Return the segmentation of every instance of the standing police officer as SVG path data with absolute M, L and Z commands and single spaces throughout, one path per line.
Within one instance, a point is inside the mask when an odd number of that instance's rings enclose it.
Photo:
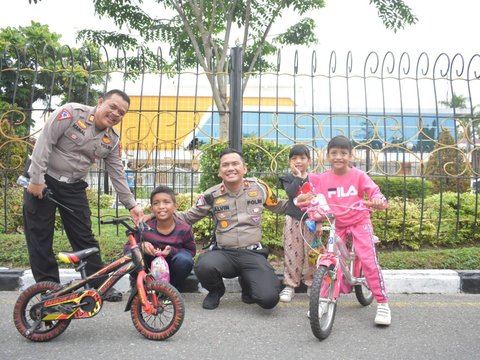
M 143 215 L 142 209 L 137 204 L 128 186 L 122 164 L 120 139 L 113 127 L 121 122 L 130 105 L 130 98 L 122 90 L 110 90 L 99 99 L 96 108 L 76 103 L 69 103 L 56 110 L 47 121 L 36 143 L 31 156 L 31 163 L 27 170 L 30 182 L 25 193 L 23 210 L 25 233 L 32 273 L 36 282 L 45 281 L 60 282 L 58 265 L 53 252 L 53 241 L 56 207 L 54 202 L 43 199 L 44 188 L 48 188 L 53 192 L 53 196 L 73 212 L 68 211 L 62 207 L 58 208 L 66 234 L 74 251 L 92 247 L 99 247 L 91 229 L 91 213 L 86 194 L 87 183 L 83 180 L 93 163 L 101 159 L 105 162 L 107 171 L 120 200 L 130 212 L 133 221 L 137 223 Z M 89 276 L 102 268 L 100 253 L 89 257 L 86 271 Z M 121 301 L 121 293 L 112 289 L 103 300 Z
M 263 254 L 258 251 L 262 235 L 261 228 L 262 214 L 264 207 L 276 213 L 284 213 L 287 202 L 283 200 L 278 202 L 268 185 L 254 178 L 244 178 L 247 169 L 241 152 L 233 149 L 226 149 L 219 156 L 219 176 L 223 179 L 222 183 L 206 190 L 193 207 L 187 211 L 177 214 L 184 220 L 192 224 L 212 213 L 217 226 L 215 232 L 217 244 L 211 251 L 201 254 L 194 268 L 195 273 L 202 286 L 209 291 L 203 302 L 203 309 L 214 309 L 218 307 L 220 299 L 225 293 L 223 278 L 234 278 L 238 276 L 242 291 L 242 301 L 249 304 L 256 303 L 263 308 L 268 309 L 272 308 L 279 302 L 280 282 L 273 269 Z

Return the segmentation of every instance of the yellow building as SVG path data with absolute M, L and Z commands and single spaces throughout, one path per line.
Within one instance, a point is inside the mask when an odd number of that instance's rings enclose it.
M 117 128 L 120 132 L 124 151 L 128 153 L 140 150 L 151 152 L 156 151 L 170 151 L 182 148 L 186 148 L 193 138 L 193 130 L 199 131 L 206 119 L 212 117 L 215 106 L 211 97 L 191 96 L 180 97 L 172 96 L 164 96 L 160 97 L 154 96 L 131 96 L 130 110 Z M 288 98 L 264 98 L 260 99 L 251 97 L 243 99 L 244 108 L 258 108 L 266 106 L 293 106 L 293 101 Z

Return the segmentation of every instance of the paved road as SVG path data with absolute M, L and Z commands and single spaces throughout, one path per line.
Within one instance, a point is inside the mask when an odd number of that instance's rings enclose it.
M 393 325 L 387 328 L 378 328 L 373 325 L 375 306 L 363 308 L 357 303 L 353 294 L 341 297 L 333 330 L 329 338 L 321 342 L 313 337 L 306 314 L 308 306 L 307 294 L 298 294 L 290 304 L 281 304 L 271 311 L 263 310 L 255 305 L 247 305 L 240 302 L 238 293 L 227 293 L 216 311 L 201 310 L 203 295 L 194 293 L 184 294 L 187 310 L 185 321 L 178 333 L 166 341 L 158 342 L 146 340 L 133 327 L 129 313 L 122 312 L 126 301 L 119 303 L 106 303 L 100 313 L 93 319 L 73 321 L 65 333 L 48 343 L 32 343 L 18 334 L 12 322 L 12 309 L 19 292 L 3 291 L 0 295 L 1 336 L 0 359 L 113 359 L 230 359 L 326 359 L 330 357 L 337 359 L 426 359 L 447 360 L 480 359 L 480 295 L 461 294 L 451 295 L 392 295 L 390 304 L 393 312 Z

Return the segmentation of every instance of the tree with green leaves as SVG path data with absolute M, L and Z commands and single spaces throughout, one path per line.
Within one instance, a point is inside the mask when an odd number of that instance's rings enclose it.
M 480 133 L 480 113 L 477 111 L 478 105 L 472 107 L 471 112 L 473 114 L 457 114 L 456 121 L 459 123 L 457 124 L 458 136 L 459 138 L 464 137 L 469 142 L 473 144 L 475 140 L 478 140 Z M 463 95 L 459 95 L 452 93 L 452 98 L 443 101 L 439 101 L 439 104 L 457 111 L 460 109 L 467 109 L 467 101 L 469 101 L 469 98 Z
M 453 109 L 466 109 L 466 102 L 468 98 L 462 95 L 458 95 L 454 93 L 453 92 L 451 99 L 443 100 L 444 101 L 439 101 L 439 104 L 447 107 Z
M 426 178 L 432 182 L 432 189 L 434 193 L 450 191 L 457 192 L 464 192 L 468 190 L 470 186 L 470 179 L 471 173 L 470 169 L 467 165 L 468 160 L 465 155 L 456 145 L 453 137 L 451 133 L 448 129 L 443 129 L 439 136 L 434 148 L 430 154 L 426 165 L 425 174 Z
M 79 59 L 83 61 L 85 57 L 84 49 L 80 50 L 60 45 L 61 35 L 50 31 L 48 26 L 32 21 L 30 26 L 8 27 L 0 29 L 0 47 L 4 55 L 0 60 L 0 98 L 5 104 L 9 104 L 8 108 L 2 107 L 3 112 L 14 107 L 24 112 L 25 117 L 22 121 L 23 127 L 32 126 L 31 112 L 36 101 L 43 102 L 47 111 L 58 104 L 52 104 L 52 97 L 59 97 L 61 103 L 70 102 L 90 103 L 94 104 L 102 91 L 95 90 L 94 86 L 103 83 L 106 75 L 92 70 L 98 70 L 99 57 L 97 52 L 89 52 L 91 58 L 89 62 L 94 65 L 90 69 L 80 65 Z M 21 130 L 17 128 L 16 133 L 22 135 L 28 134 L 28 129 Z
M 228 139 L 228 99 L 227 84 L 229 51 L 234 43 L 243 48 L 243 64 L 244 74 L 243 89 L 245 89 L 249 74 L 260 69 L 266 70 L 275 68 L 274 64 L 265 60 L 269 55 L 276 54 L 279 45 L 311 45 L 317 43 L 314 20 L 305 16 L 310 12 L 319 10 L 325 6 L 324 0 L 265 0 L 261 1 L 241 0 L 214 0 L 210 1 L 196 0 L 156 0 L 158 8 L 154 15 L 151 9 L 147 10 L 143 0 L 92 0 L 97 14 L 101 17 L 111 18 L 120 29 L 129 29 L 128 35 L 116 32 L 84 30 L 79 33 L 79 38 L 103 45 L 110 45 L 118 48 L 133 49 L 139 45 L 139 41 L 129 34 L 136 32 L 140 35 L 140 43 L 165 42 L 170 45 L 171 62 L 166 65 L 175 70 L 178 64 L 183 69 L 196 67 L 197 63 L 203 70 L 209 81 L 213 98 L 220 115 L 220 139 Z M 403 0 L 369 0 L 377 9 L 380 17 L 387 28 L 396 31 L 406 25 L 415 23 L 417 19 Z M 301 20 L 272 38 L 270 33 L 274 25 L 279 24 L 286 16 L 290 18 L 299 16 Z M 153 54 L 146 49 L 146 58 L 152 58 Z M 28 0 L 35 3 L 42 0 Z M 153 65 L 157 62 L 150 60 Z
M 59 42 L 61 35 L 50 31 L 48 26 L 32 21 L 30 26 L 8 27 L 0 29 L 0 48 L 2 52 L 0 59 L 0 172 L 2 178 L 12 182 L 23 169 L 26 157 L 33 147 L 30 137 L 30 130 L 34 124 L 32 114 L 34 109 L 39 103 L 43 103 L 45 112 L 50 112 L 56 105 L 55 101 L 62 103 L 69 101 L 84 102 L 89 99 L 92 104 L 96 101 L 100 93 L 94 86 L 103 82 L 106 75 L 98 73 L 92 74 L 90 70 L 79 65 L 78 59 L 83 56 L 82 50 L 60 46 Z M 98 53 L 91 52 L 92 62 L 98 66 Z

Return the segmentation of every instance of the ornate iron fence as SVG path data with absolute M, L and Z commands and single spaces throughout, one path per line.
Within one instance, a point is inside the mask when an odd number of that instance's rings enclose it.
M 313 171 L 322 171 L 328 168 L 324 155 L 325 145 L 333 135 L 344 134 L 355 143 L 355 165 L 373 176 L 385 179 L 387 195 L 403 198 L 404 205 L 411 194 L 409 179 L 418 179 L 423 186 L 414 194 L 424 209 L 423 199 L 430 180 L 434 184 L 433 191 L 440 194 L 450 191 L 458 193 L 457 204 L 460 208 L 460 194 L 466 192 L 475 194 L 474 224 L 478 224 L 478 200 L 480 185 L 480 122 L 477 105 L 480 101 L 479 54 L 465 60 L 462 54 L 430 56 L 422 52 L 415 59 L 406 52 L 397 56 L 390 52 L 383 55 L 372 52 L 356 63 L 351 52 L 341 59 L 336 53 L 322 54 L 316 51 L 306 50 L 289 54 L 287 61 L 277 54 L 275 70 L 235 75 L 231 73 L 208 74 L 235 82 L 242 81 L 245 87 L 240 107 L 229 107 L 241 111 L 240 135 L 243 142 L 257 144 L 259 157 L 263 150 L 261 140 L 276 143 L 278 151 L 267 155 L 272 159 L 269 167 L 250 174 L 254 176 L 275 175 L 286 170 L 286 165 L 277 160 L 295 143 L 304 143 L 312 147 Z M 168 72 L 162 68 L 162 51 L 158 49 L 156 58 L 147 61 L 141 49 L 133 55 L 122 50 L 54 48 L 47 46 L 39 49 L 29 46 L 20 49 L 8 44 L 0 57 L 0 117 L 1 121 L 0 174 L 2 185 L 2 212 L 1 229 L 11 231 L 9 212 L 20 210 L 9 207 L 8 189 L 23 170 L 25 159 L 49 114 L 64 102 L 78 102 L 94 105 L 99 94 L 114 87 L 125 90 L 132 98 L 129 112 L 117 130 L 121 133 L 125 166 L 132 170 L 134 191 L 138 199 L 148 199 L 149 192 L 158 184 L 169 184 L 178 192 L 194 194 L 202 174 L 216 174 L 215 164 L 200 168 L 199 161 L 203 150 L 228 139 L 220 139 L 220 123 L 225 116 L 235 118 L 234 114 L 216 107 L 212 89 L 206 75 L 198 70 Z M 94 165 L 87 181 L 97 192 L 114 194 L 102 165 L 99 161 Z M 389 192 L 388 185 L 391 179 L 400 179 L 402 186 L 401 192 Z M 424 220 L 422 216 L 418 219 L 418 232 L 421 233 Z M 461 213 L 457 212 L 455 221 L 457 230 L 461 221 Z M 239 81 L 231 76 L 244 76 Z

